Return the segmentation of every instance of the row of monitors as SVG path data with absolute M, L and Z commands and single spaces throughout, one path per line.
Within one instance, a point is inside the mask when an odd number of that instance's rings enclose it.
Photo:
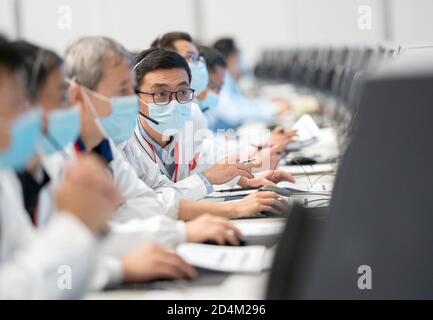
M 280 82 L 291 83 L 297 86 L 304 87 L 331 95 L 348 104 L 358 81 L 363 73 L 385 60 L 399 54 L 400 48 L 381 46 L 376 47 L 369 47 L 305 48 L 281 50 L 267 50 L 263 52 L 261 57 L 254 70 L 255 76 L 260 79 Z
M 339 165 L 329 208 L 306 209 L 299 206 L 294 208 L 289 216 L 286 229 L 278 245 L 267 293 L 268 299 L 433 299 L 433 147 L 433 48 L 419 47 L 406 47 L 393 59 L 368 73 L 361 82 L 358 108 L 351 139 Z

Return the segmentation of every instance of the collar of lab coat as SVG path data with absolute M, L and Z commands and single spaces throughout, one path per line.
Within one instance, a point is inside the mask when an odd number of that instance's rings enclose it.
M 174 149 L 178 141 L 178 135 L 174 135 L 170 137 L 170 142 L 164 147 L 162 147 L 150 137 L 142 126 L 140 122 L 140 121 L 137 120 L 137 126 L 141 135 L 146 142 L 148 142 L 151 146 L 153 150 L 158 156 L 159 157 L 164 160 L 170 158 L 168 157 L 173 157 L 174 151 Z
M 109 140 L 108 139 L 104 139 L 96 146 L 90 151 L 100 156 L 107 164 L 113 161 L 113 155 Z M 82 152 L 86 151 L 86 147 L 84 143 L 81 138 L 82 137 L 79 137 L 75 144 L 78 149 Z

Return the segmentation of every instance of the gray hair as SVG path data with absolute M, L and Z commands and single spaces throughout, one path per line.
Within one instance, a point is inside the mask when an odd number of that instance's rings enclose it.
M 104 66 L 107 58 L 115 56 L 119 59 L 125 59 L 131 66 L 131 55 L 121 44 L 107 37 L 85 37 L 76 41 L 68 47 L 65 53 L 65 72 L 68 78 L 75 79 L 80 84 L 92 90 L 96 88 L 103 76 Z

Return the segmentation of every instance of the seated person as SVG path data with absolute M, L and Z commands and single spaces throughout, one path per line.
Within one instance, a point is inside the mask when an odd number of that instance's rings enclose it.
M 215 105 L 219 98 L 219 92 L 222 87 L 227 68 L 224 57 L 213 49 L 201 46 L 203 52 L 199 52 L 190 35 L 183 32 L 169 32 L 154 41 L 151 46 L 155 48 L 161 48 L 177 52 L 187 61 L 191 71 L 191 88 L 195 90 L 193 103 L 191 105 L 191 131 L 188 122 L 185 131 L 193 133 L 178 140 L 185 144 L 182 149 L 191 155 L 196 173 L 206 170 L 214 164 L 223 161 L 227 156 L 235 158 L 240 157 L 248 159 L 255 158 L 261 169 L 266 170 L 272 169 L 272 172 L 262 172 L 254 178 L 243 176 L 230 182 L 230 186 L 237 184 L 243 187 L 250 187 L 264 185 L 270 185 L 283 180 L 294 180 L 291 176 L 275 169 L 281 157 L 279 153 L 291 142 L 295 133 L 291 131 L 285 131 L 277 128 L 270 134 L 267 145 L 261 146 L 260 151 L 255 147 L 237 139 L 234 132 L 222 132 L 217 135 L 208 130 L 208 117 L 204 115 L 203 110 L 207 115 L 213 110 L 203 105 L 203 100 L 211 98 Z M 273 181 L 267 179 L 271 176 Z
M 179 200 L 180 195 L 177 189 L 169 185 L 155 192 L 152 179 L 148 179 L 147 170 L 138 172 L 138 167 L 132 167 L 114 145 L 115 140 L 119 146 L 124 145 L 123 140 L 132 134 L 137 120 L 137 111 L 127 112 L 133 102 L 137 103 L 137 96 L 131 97 L 121 105 L 116 95 L 129 95 L 134 92 L 135 78 L 129 59 L 129 55 L 121 45 L 110 39 L 98 37 L 87 37 L 74 42 L 67 50 L 65 58 L 65 69 L 68 77 L 73 78 L 69 91 L 71 103 L 80 107 L 81 113 L 81 127 L 80 138 L 77 143 L 66 148 L 65 153 L 73 157 L 80 153 L 93 150 L 104 158 L 113 174 L 114 181 L 123 196 L 123 201 L 114 218 L 117 222 L 126 223 L 132 220 L 144 220 L 144 225 L 150 225 L 146 218 L 151 217 L 159 222 L 163 215 L 182 220 L 191 220 L 206 213 L 228 217 L 249 216 L 266 209 L 278 213 L 287 208 L 287 204 L 278 201 L 278 196 L 274 193 L 263 192 L 252 195 L 236 203 L 209 203 Z M 186 238 L 185 226 L 181 227 L 179 223 L 157 223 L 158 230 L 166 230 L 161 233 L 179 243 Z M 160 168 L 151 160 L 153 167 L 149 166 L 149 158 L 144 157 L 141 152 L 131 158 L 135 161 L 147 160 L 143 165 L 151 171 L 160 175 Z M 236 176 L 238 171 L 244 171 L 247 175 L 248 166 L 237 164 L 221 164 L 220 167 L 229 168 L 229 175 Z M 62 168 L 54 162 L 64 163 L 61 153 L 47 167 L 57 170 Z M 222 178 L 219 168 L 210 172 L 217 179 L 227 179 L 226 175 Z M 232 237 L 231 234 L 219 229 L 227 237 Z M 165 195 L 169 190 L 173 198 Z M 180 57 L 184 67 L 186 61 Z M 140 179 L 137 179 L 136 168 Z M 129 140 L 134 139 L 135 133 Z M 132 152 L 138 148 L 137 144 Z M 231 225 L 225 228 L 231 229 Z
M 185 277 L 190 277 L 195 274 L 192 268 L 170 250 L 161 246 L 145 242 L 150 241 L 169 246 L 174 246 L 184 241 L 199 242 L 213 240 L 221 244 L 228 242 L 235 245 L 239 243 L 234 235 L 238 233 L 237 229 L 224 219 L 205 215 L 187 224 L 172 219 L 156 212 L 153 217 L 146 219 L 129 219 L 123 223 L 109 223 L 109 234 L 103 246 L 104 258 L 100 266 L 98 277 L 95 281 L 95 289 L 107 285 L 112 285 L 121 281 L 140 281 L 156 279 L 160 277 L 174 278 Z M 83 108 L 78 105 L 74 107 L 70 107 L 60 98 L 65 96 L 63 83 L 64 75 L 62 60 L 54 53 L 29 44 L 20 46 L 25 48 L 27 59 L 33 65 L 39 60 L 38 56 L 43 57 L 42 62 L 38 68 L 30 67 L 37 80 L 35 94 L 31 99 L 31 104 L 41 106 L 46 118 L 44 132 L 40 149 L 43 162 L 54 186 L 63 179 L 62 167 L 76 157 L 75 153 L 70 154 L 70 148 L 80 132 L 92 133 L 90 125 L 94 121 L 83 120 Z M 135 196 L 130 189 L 125 190 L 125 184 L 119 182 L 124 171 L 117 169 L 114 159 L 111 174 L 117 174 L 114 180 L 122 192 L 122 196 L 131 202 L 116 210 L 127 215 L 129 206 L 140 205 L 139 199 L 133 199 L 142 194 L 139 189 L 142 181 L 137 181 L 138 189 Z M 42 202 L 38 207 L 39 213 L 49 210 Z M 58 61 L 52 69 L 49 61 Z M 145 216 L 147 208 L 144 204 L 142 210 Z M 124 166 L 130 168 L 128 164 L 124 162 Z M 101 153 L 94 152 L 102 158 Z M 137 115 L 133 114 L 133 121 Z M 155 199 L 156 205 L 160 201 Z M 107 46 L 111 41 L 106 41 Z M 153 195 L 153 190 L 148 192 Z M 86 152 L 82 152 L 78 158 Z M 164 210 L 160 207 L 159 212 Z M 129 186 L 133 186 L 132 181 Z
M 287 106 L 264 98 L 253 98 L 249 97 L 243 93 L 238 83 L 242 75 L 241 68 L 241 54 L 234 40 L 230 38 L 225 38 L 217 40 L 212 47 L 222 54 L 226 60 L 228 72 L 226 73 L 217 108 L 212 113 L 213 120 L 211 124 L 211 130 L 235 128 L 249 122 L 258 121 L 272 124 L 275 120 L 277 116 L 287 110 Z
M 187 159 L 180 157 L 181 143 L 179 139 L 179 132 L 183 127 L 190 114 L 191 102 L 193 98 L 193 91 L 190 87 L 191 73 L 187 63 L 181 56 L 174 52 L 162 49 L 154 48 L 139 53 L 135 67 L 137 78 L 137 91 L 140 101 L 140 114 L 134 134 L 123 148 L 128 159 L 140 175 L 140 171 L 144 169 L 139 163 L 146 161 L 150 160 L 157 164 L 161 173 L 174 180 L 181 179 L 187 179 L 194 171 L 190 164 L 192 159 Z M 278 197 L 275 193 L 261 192 L 254 193 L 235 203 L 205 203 L 201 202 L 193 204 L 198 206 L 203 205 L 202 209 L 212 214 L 236 217 L 253 214 L 262 211 L 264 205 L 273 212 L 279 213 L 286 207 L 286 203 L 278 201 Z M 207 170 L 202 173 L 209 180 Z M 187 210 L 191 216 L 193 211 Z M 215 175 L 216 180 L 221 178 Z
M 90 281 L 95 274 L 95 269 L 98 259 L 98 245 L 104 233 L 107 220 L 115 210 L 119 195 L 105 173 L 103 166 L 94 156 L 83 157 L 66 168 L 64 180 L 58 185 L 55 198 L 56 209 L 51 220 L 42 231 L 36 232 L 29 216 L 25 211 L 21 186 L 16 174 L 23 171 L 33 157 L 41 131 L 41 113 L 36 110 L 28 110 L 25 106 L 26 102 L 24 61 L 16 47 L 0 37 L 0 244 L 0 299 L 78 299 L 88 290 Z M 60 281 L 62 270 L 73 270 L 73 276 L 64 282 Z

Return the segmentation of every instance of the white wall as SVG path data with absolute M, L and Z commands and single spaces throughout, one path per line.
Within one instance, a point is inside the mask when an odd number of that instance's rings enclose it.
M 5 34 L 9 36 L 15 36 L 15 32 L 14 23 L 15 19 L 14 15 L 13 4 L 14 4 L 12 0 L 0 0 L 0 33 Z
M 392 20 L 391 25 L 393 40 L 400 42 L 433 42 L 433 1 L 429 0 L 393 0 L 391 3 L 390 8 Z
M 20 6 L 21 35 L 25 38 L 54 49 L 61 53 L 72 40 L 80 36 L 89 35 L 107 35 L 124 43 L 129 49 L 138 50 L 147 47 L 157 35 L 172 30 L 181 30 L 189 32 L 205 43 L 211 42 L 221 36 L 235 36 L 248 58 L 254 59 L 261 49 L 268 47 L 282 47 L 298 45 L 356 44 L 376 43 L 384 40 L 389 32 L 395 41 L 433 41 L 433 1 L 429 0 L 245 0 L 0 0 L 0 31 L 11 37 L 15 36 L 14 2 L 17 1 Z M 357 27 L 359 5 L 369 5 L 372 10 L 372 30 L 362 30 Z M 58 28 L 62 16 L 58 10 L 63 4 L 71 8 L 71 29 Z M 389 8 L 388 13 L 390 25 L 388 33 L 385 24 L 385 8 Z
M 55 49 L 59 52 L 63 52 L 66 46 L 76 38 L 87 35 L 103 35 L 112 37 L 120 41 L 131 50 L 142 49 L 148 46 L 157 35 L 177 28 L 189 32 L 193 32 L 192 5 L 192 0 L 178 0 L 174 1 L 166 0 L 151 1 L 147 0 L 36 0 L 18 0 L 21 4 L 22 35 L 25 39 L 36 41 L 41 44 Z M 64 12 L 59 12 L 65 4 L 70 8 L 71 18 L 71 29 L 65 28 Z M 187 19 L 178 19 L 179 16 L 188 17 Z M 176 3 L 176 10 L 173 10 L 173 3 Z

